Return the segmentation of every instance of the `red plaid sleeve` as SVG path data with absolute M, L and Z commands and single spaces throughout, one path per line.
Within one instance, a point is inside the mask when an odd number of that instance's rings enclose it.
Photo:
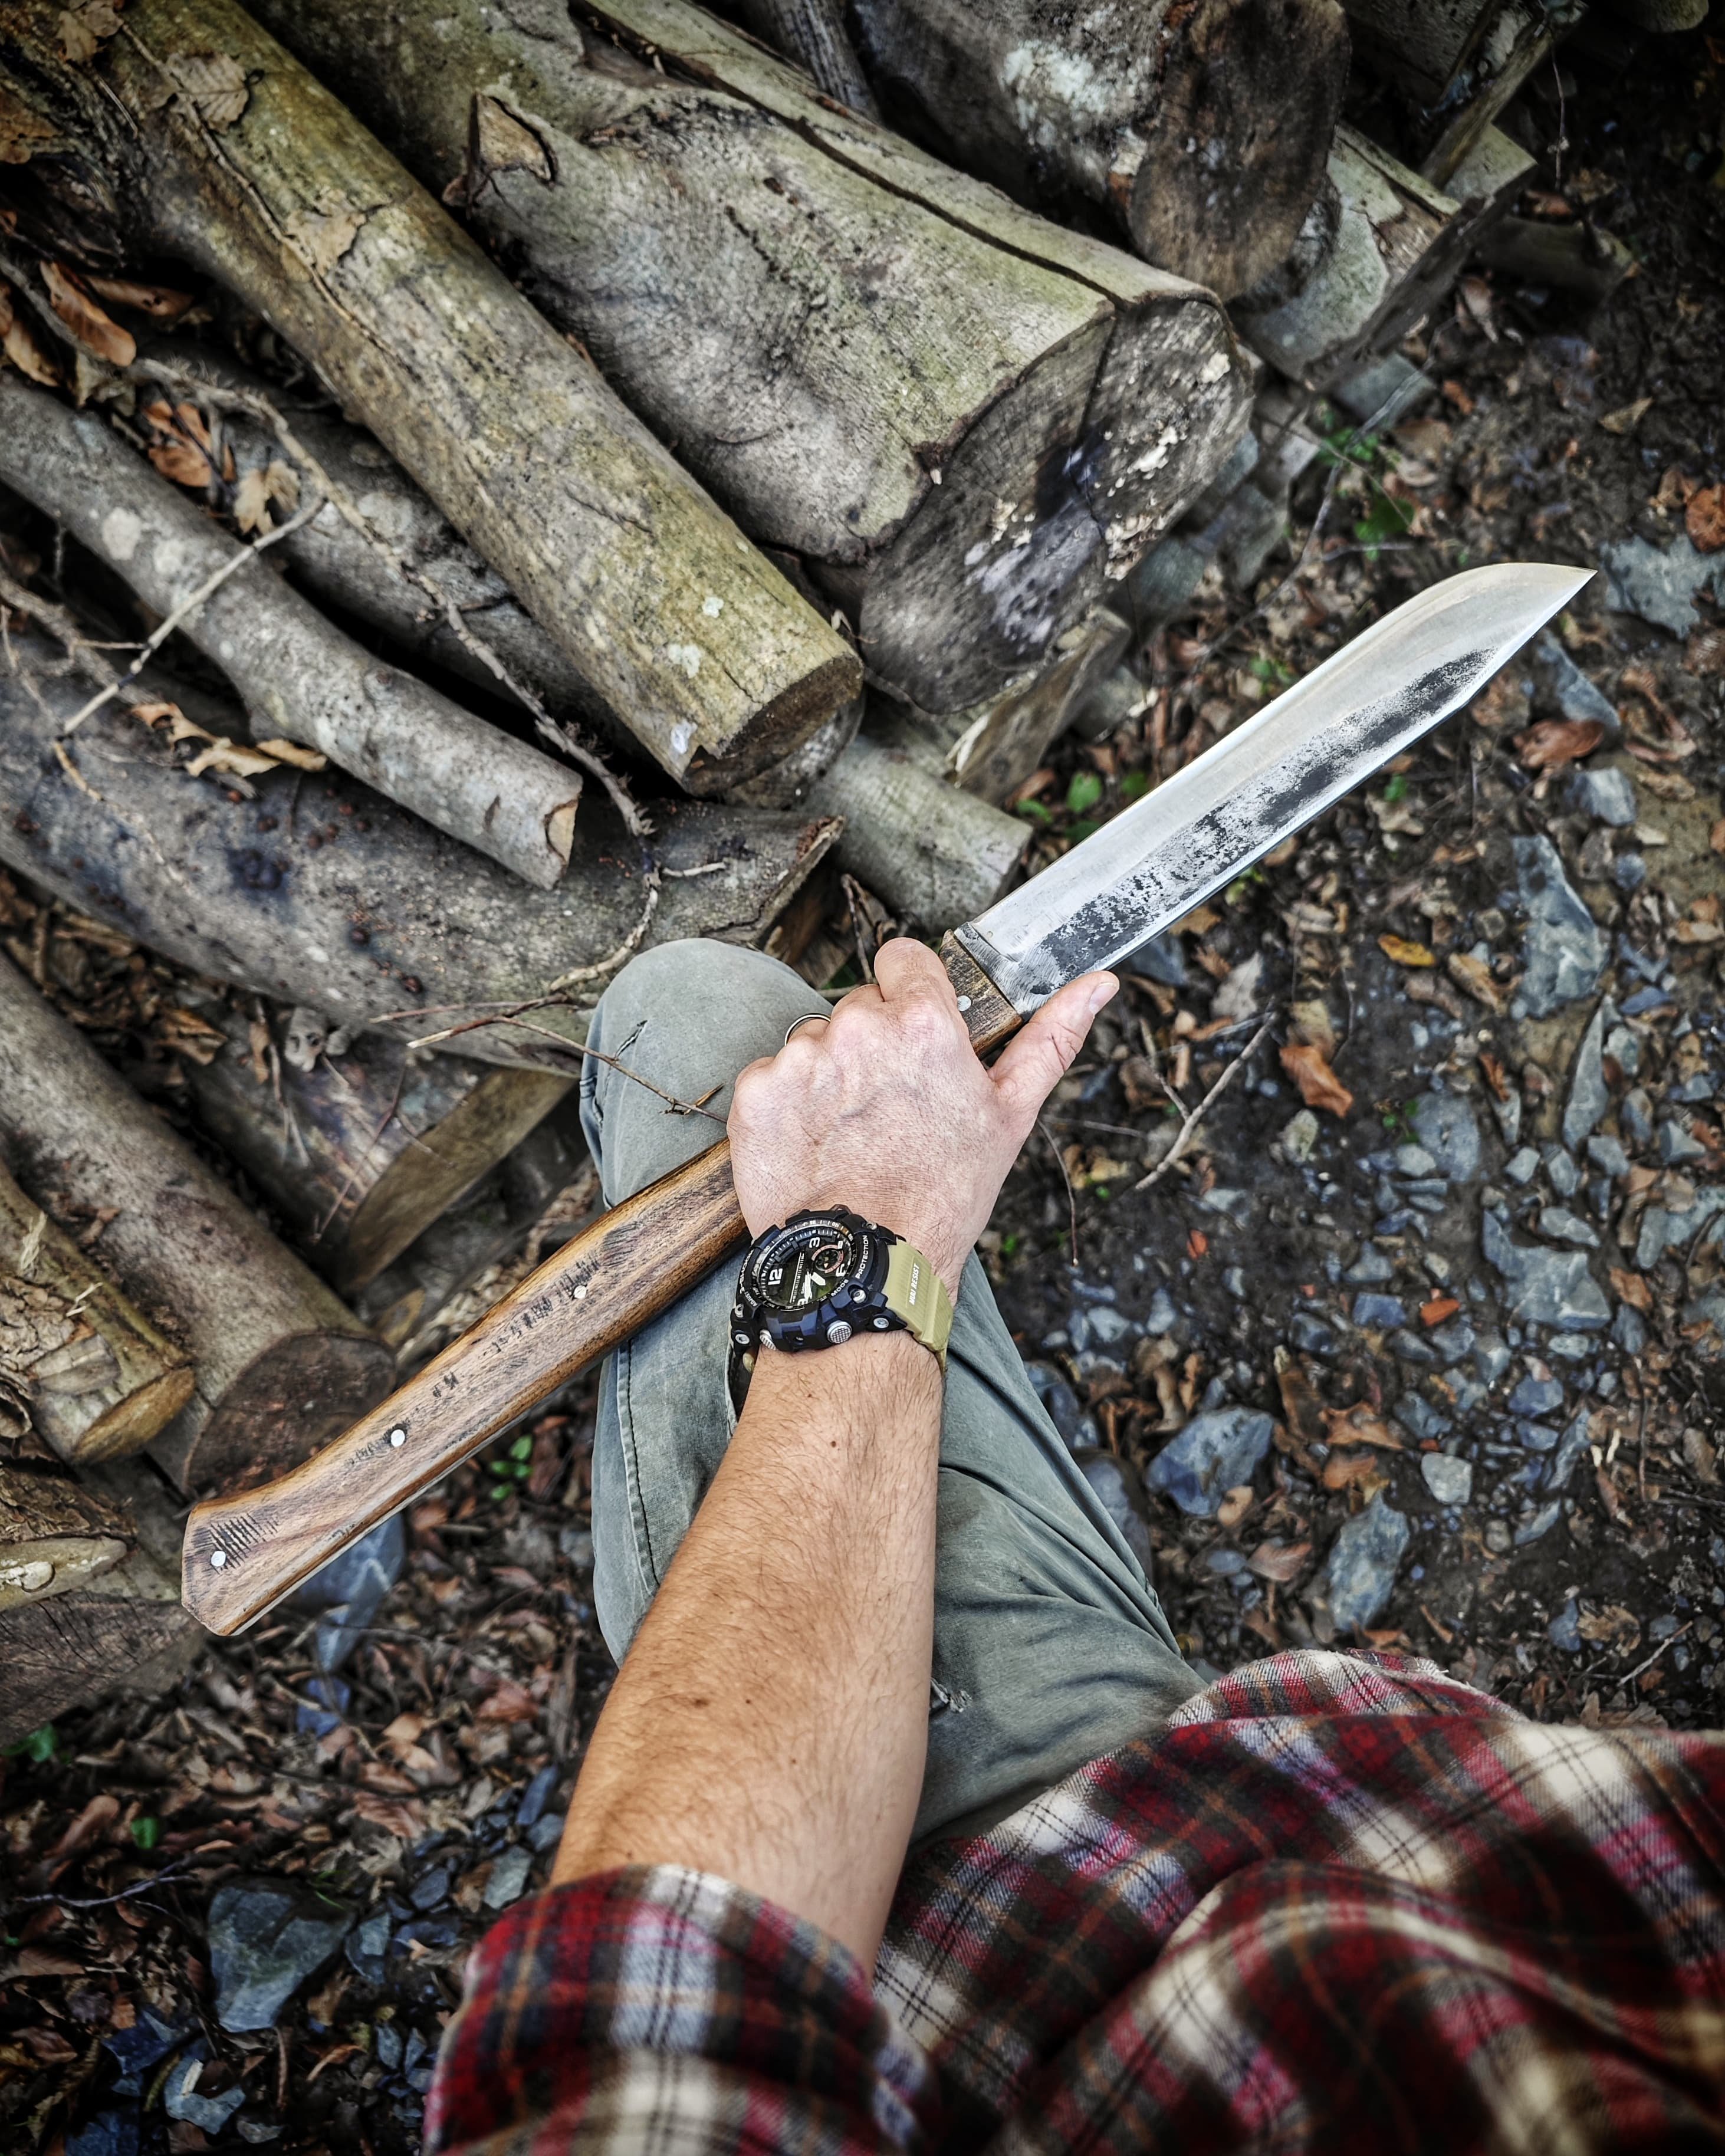
M 485 1935 L 470 1964 L 465 2001 L 446 2035 L 428 2110 L 426 2149 L 433 2153 L 507 2150 L 514 2156 L 608 2147 L 691 2156 L 713 2152 L 819 2152 L 824 2156 L 901 2150 L 917 2146 L 938 2107 L 925 2060 L 875 2001 L 865 1972 L 836 1940 L 724 1881 L 674 1866 L 621 1870 L 554 1889 L 517 1905 Z

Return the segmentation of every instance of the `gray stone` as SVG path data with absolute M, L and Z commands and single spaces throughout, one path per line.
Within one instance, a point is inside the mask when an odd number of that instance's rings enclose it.
M 1408 1120 L 1421 1147 L 1432 1160 L 1434 1169 L 1452 1182 L 1468 1183 L 1480 1173 L 1481 1141 L 1477 1122 L 1467 1101 L 1458 1094 L 1430 1092 L 1419 1097 L 1408 1111 Z
M 385 1912 L 372 1917 L 357 1926 L 347 1939 L 346 1949 L 347 1960 L 367 1983 L 379 1986 L 384 1981 L 392 1925 L 391 1917 Z
M 231 1881 L 219 1888 L 210 1903 L 208 1927 L 210 1964 L 216 1987 L 218 2018 L 223 2029 L 235 2033 L 271 2029 L 282 2007 L 300 1984 L 323 1967 L 340 1950 L 352 1925 L 350 1914 L 285 1882 L 267 1877 Z
M 1524 1450 L 1540 1454 L 1554 1452 L 1558 1441 L 1558 1433 L 1552 1424 L 1532 1420 L 1519 1420 L 1515 1425 L 1516 1435 Z
M 1522 1520 L 1514 1530 L 1513 1547 L 1522 1548 L 1540 1539 L 1557 1524 L 1563 1513 L 1562 1500 L 1553 1500 Z
M 197 2082 L 208 2060 L 208 2046 L 200 2041 L 180 2056 L 171 2068 L 162 2090 L 162 2106 L 168 2118 L 198 2127 L 208 2134 L 219 2134 L 245 2101 L 245 2088 L 239 2085 L 217 2096 L 207 2096 L 198 2092 Z
M 1425 1455 L 1420 1460 L 1421 1475 L 1434 1499 L 1443 1505 L 1466 1506 L 1471 1501 L 1473 1471 L 1471 1462 L 1440 1452 Z
M 1522 1101 L 1520 1091 L 1511 1087 L 1502 1100 L 1488 1090 L 1487 1098 L 1506 1147 L 1515 1147 L 1520 1142 L 1522 1117 Z
M 1631 1163 L 1620 1140 L 1608 1134 L 1597 1134 L 1589 1138 L 1586 1147 L 1589 1158 L 1594 1164 L 1614 1180 L 1629 1173 Z
M 1548 1637 L 1553 1645 L 1567 1654 L 1578 1655 L 1583 1651 L 1584 1643 L 1579 1628 L 1579 1599 L 1572 1596 L 1548 1625 Z
M 1131 1336 L 1135 1329 L 1131 1318 L 1118 1310 L 1105 1305 L 1098 1305 L 1087 1312 L 1089 1328 L 1094 1338 L 1104 1347 L 1116 1345 Z
M 504 1849 L 492 1862 L 481 1897 L 485 1907 L 493 1910 L 503 1909 L 519 1899 L 526 1888 L 531 1867 L 531 1852 L 526 1847 L 514 1845 Z
M 1513 839 L 1520 896 L 1530 916 L 1522 946 L 1524 971 L 1518 997 L 1530 1016 L 1546 1017 L 1566 1004 L 1593 993 L 1602 976 L 1609 953 L 1606 939 L 1584 902 L 1568 881 L 1560 857 L 1549 839 L 1542 834 Z
M 1511 1348 L 1498 1333 L 1488 1332 L 1481 1333 L 1473 1352 L 1474 1368 L 1480 1382 L 1488 1389 L 1500 1378 L 1510 1366 L 1512 1358 Z
M 321 1671 L 331 1676 L 344 1664 L 372 1623 L 382 1600 L 398 1579 L 405 1560 L 406 1536 L 403 1516 L 398 1512 L 374 1528 L 304 1582 L 290 1598 L 292 1607 L 321 1613 L 313 1634 L 313 1656 Z
M 1336 1351 L 1336 1336 L 1332 1327 L 1310 1312 L 1296 1309 L 1289 1321 L 1289 1335 L 1293 1346 L 1301 1352 L 1326 1357 Z
M 1591 1276 L 1585 1252 L 1517 1245 L 1495 1214 L 1482 1214 L 1482 1244 L 1485 1257 L 1508 1283 L 1510 1315 L 1523 1322 L 1548 1326 L 1561 1331 L 1588 1331 L 1604 1327 L 1610 1321 L 1610 1308 L 1604 1292 Z
M 1338 1635 L 1344 1636 L 1374 1623 L 1384 1610 L 1393 1591 L 1397 1569 L 1410 1541 L 1411 1530 L 1404 1515 L 1386 1505 L 1381 1494 L 1339 1529 L 1326 1563 L 1326 1584 L 1329 1609 Z
M 1657 1153 L 1662 1165 L 1675 1165 L 1706 1157 L 1707 1149 L 1681 1122 L 1674 1118 L 1669 1118 L 1659 1123 L 1657 1133 Z
M 1507 1179 L 1523 1187 L 1531 1182 L 1540 1167 L 1540 1156 L 1532 1147 L 1524 1146 L 1518 1149 L 1504 1165 L 1503 1172 Z
M 1240 1188 L 1214 1185 L 1199 1200 L 1205 1209 L 1222 1215 L 1237 1227 L 1245 1228 L 1250 1224 L 1253 1202 L 1250 1194 Z
M 1177 1327 L 1179 1322 L 1178 1312 L 1167 1288 L 1159 1286 L 1154 1292 L 1144 1322 L 1145 1332 L 1155 1337 L 1165 1336 Z
M 1631 1089 L 1625 1097 L 1619 1112 L 1621 1128 L 1632 1143 L 1643 1146 L 1651 1139 L 1653 1131 L 1651 1100 L 1645 1089 L 1639 1086 Z
M 1148 1578 L 1153 1563 L 1147 1509 L 1139 1475 L 1132 1465 L 1111 1453 L 1101 1450 L 1088 1450 L 1075 1456 L 1088 1483 Z
M 1508 1412 L 1517 1416 L 1537 1416 L 1547 1414 L 1562 1405 L 1564 1396 L 1563 1383 L 1548 1376 L 1540 1377 L 1530 1373 L 1523 1377 L 1512 1390 L 1507 1403 Z
M 1555 706 L 1560 717 L 1582 724 L 1594 720 L 1604 728 L 1606 739 L 1615 742 L 1621 737 L 1622 724 L 1614 706 L 1595 684 L 1578 667 L 1557 637 L 1547 629 L 1537 639 L 1524 654 L 1544 701 Z
M 1301 1109 L 1285 1126 L 1280 1136 L 1279 1143 L 1283 1158 L 1291 1164 L 1302 1165 L 1308 1162 L 1316 1146 L 1319 1134 L 1318 1119 L 1311 1109 Z
M 1363 1292 L 1355 1296 L 1351 1312 L 1352 1321 L 1356 1327 L 1373 1328 L 1399 1327 L 1406 1323 L 1405 1312 L 1400 1298 L 1380 1293 Z
M 1725 1344 L 1725 1288 L 1716 1285 L 1686 1304 L 1681 1313 L 1685 1327 L 1692 1327 L 1710 1325 L 1713 1327 L 1716 1344 Z
M 1548 1237 L 1580 1249 L 1597 1249 L 1599 1245 L 1599 1236 L 1589 1224 L 1565 1208 L 1556 1206 L 1546 1206 L 1540 1209 L 1537 1221 L 1538 1231 Z
M 1487 1522 L 1484 1532 L 1484 1540 L 1486 1548 L 1495 1554 L 1502 1554 L 1510 1548 L 1512 1542 L 1511 1530 L 1506 1522 L 1495 1518 Z
M 1603 1001 L 1586 1029 L 1571 1067 L 1568 1096 L 1561 1124 L 1563 1142 L 1572 1152 L 1579 1150 L 1604 1116 L 1610 1106 L 1610 1093 L 1603 1067 L 1603 1045 L 1609 1006 Z
M 1725 556 L 1699 553 L 1686 534 L 1680 534 L 1662 550 L 1635 535 L 1609 543 L 1600 552 L 1609 606 L 1684 637 L 1700 624 L 1693 601 L 1710 587 L 1716 596 L 1725 599 Z
M 1548 1353 L 1558 1358 L 1578 1363 L 1591 1358 L 1597 1344 L 1588 1334 L 1558 1332 L 1552 1336 L 1547 1344 Z
M 1606 1035 L 1604 1045 L 1604 1056 L 1615 1062 L 1625 1075 L 1634 1078 L 1639 1071 L 1642 1045 L 1641 1036 L 1632 1026 L 1615 1023 Z
M 1546 1475 L 1543 1485 L 1548 1491 L 1561 1493 L 1566 1490 L 1574 1471 L 1589 1445 L 1589 1415 L 1586 1407 L 1579 1408 L 1565 1427 Z
M 1542 1156 L 1548 1176 L 1556 1191 L 1564 1198 L 1573 1197 L 1580 1188 L 1582 1178 L 1579 1166 L 1566 1149 L 1559 1144 L 1551 1143 L 1542 1148 Z
M 64 2142 L 65 2156 L 137 2156 L 141 2147 L 141 2112 L 135 2098 L 128 2102 L 105 2105 L 84 2123 L 69 2131 Z
M 1343 1281 L 1349 1286 L 1373 1286 L 1389 1281 L 1394 1276 L 1394 1267 L 1389 1259 L 1371 1242 L 1363 1244 L 1357 1260 L 1342 1274 Z
M 1477 1337 L 1474 1327 L 1466 1317 L 1459 1314 L 1431 1330 L 1425 1337 L 1441 1363 L 1446 1367 L 1461 1360 L 1473 1350 Z
M 1170 1498 L 1183 1511 L 1194 1517 L 1213 1517 L 1228 1489 L 1246 1484 L 1271 1449 L 1273 1422 L 1267 1414 L 1237 1406 L 1215 1409 L 1194 1416 L 1151 1462 L 1145 1479 L 1150 1486 Z
M 1404 1143 L 1394 1149 L 1393 1160 L 1394 1170 L 1400 1175 L 1418 1178 L 1431 1178 L 1436 1174 L 1438 1164 L 1434 1156 L 1422 1146 Z
M 1454 1428 L 1450 1419 L 1440 1414 L 1417 1394 L 1408 1393 L 1399 1401 L 1394 1411 L 1394 1418 L 1418 1440 L 1440 1440 Z
M 1647 1329 L 1641 1315 L 1626 1302 L 1619 1306 L 1611 1325 L 1609 1337 L 1613 1343 L 1631 1357 L 1639 1355 L 1646 1346 Z
M 1634 850 L 1628 850 L 1617 855 L 1612 865 L 1612 880 L 1616 888 L 1626 894 L 1633 894 L 1646 882 L 1647 870 L 1644 855 Z
M 1617 767 L 1578 768 L 1573 772 L 1567 791 L 1569 805 L 1599 822 L 1618 829 L 1635 824 L 1639 811 L 1635 789 L 1627 773 Z
M 578 1573 L 591 1573 L 594 1564 L 594 1552 L 591 1531 L 587 1528 L 572 1526 L 561 1529 L 557 1537 L 557 1548 L 560 1553 Z
M 1424 1368 L 1437 1368 L 1440 1361 L 1438 1354 L 1425 1338 L 1405 1327 L 1394 1331 L 1389 1335 L 1389 1342 L 1392 1351 L 1400 1361 Z
M 1205 1568 L 1216 1575 L 1230 1578 L 1249 1574 L 1250 1567 L 1244 1555 L 1236 1549 L 1224 1546 L 1213 1548 L 1205 1554 L 1203 1562 Z
M 1084 1416 L 1076 1393 L 1060 1372 L 1052 1364 L 1034 1360 L 1025 1364 L 1026 1374 L 1062 1439 L 1070 1445 L 1074 1440 Z
M 1140 976 L 1174 989 L 1189 986 L 1189 978 L 1181 938 L 1172 931 L 1164 931 L 1137 948 L 1122 962 L 1127 969 Z

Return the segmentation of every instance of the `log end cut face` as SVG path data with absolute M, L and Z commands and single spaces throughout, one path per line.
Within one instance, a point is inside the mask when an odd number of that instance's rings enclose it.
M 257 1358 L 209 1412 L 195 1408 L 158 1439 L 153 1455 L 187 1493 L 228 1493 L 273 1479 L 331 1441 L 388 1395 L 395 1378 L 394 1355 L 379 1338 L 361 1332 L 347 1337 L 312 1332 L 282 1339 Z
M 1171 49 L 1164 58 L 1163 95 L 1145 128 L 1142 158 L 1130 170 L 1117 165 L 1109 186 L 1125 213 L 1135 245 L 1147 259 L 1233 299 L 1269 274 L 1289 251 L 1322 182 L 1344 88 L 1349 50 L 1346 19 L 1336 0 L 1199 0 L 1191 9 L 1170 11 Z

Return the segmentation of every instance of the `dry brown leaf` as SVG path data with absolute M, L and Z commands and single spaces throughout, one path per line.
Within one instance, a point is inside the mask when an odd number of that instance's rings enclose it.
M 1475 275 L 1461 279 L 1456 291 L 1456 312 L 1464 324 L 1470 321 L 1483 332 L 1489 341 L 1497 342 L 1499 333 L 1494 320 L 1491 287 L 1485 279 Z
M 1699 552 L 1712 552 L 1725 547 L 1725 485 L 1715 485 L 1697 490 L 1690 499 L 1686 511 L 1685 528 L 1692 542 Z
M 1226 1531 L 1232 1531 L 1250 1510 L 1255 1501 L 1255 1493 L 1250 1483 L 1230 1486 L 1225 1492 L 1218 1507 L 1216 1517 L 1219 1526 Z
M 352 1812 L 358 1818 L 379 1827 L 401 1840 L 410 1843 L 421 1838 L 428 1829 L 424 1804 L 418 1799 L 391 1796 L 362 1789 L 353 1792 L 351 1803 Z
M 58 26 L 62 51 L 71 64 L 80 66 L 96 56 L 104 40 L 116 33 L 121 27 L 118 13 L 110 0 L 76 0 L 76 4 L 61 12 Z
M 1640 1631 L 1639 1621 L 1630 1611 L 1620 1605 L 1607 1605 L 1597 1612 L 1579 1617 L 1577 1629 L 1583 1638 L 1594 1644 L 1607 1645 L 1618 1654 L 1628 1654 L 1640 1643 Z
M 1425 944 L 1387 933 L 1378 937 L 1378 947 L 1394 964 L 1412 968 L 1429 968 L 1435 966 L 1436 959 L 1431 950 Z
M 1642 1314 L 1650 1312 L 1652 1306 L 1652 1293 L 1650 1285 L 1643 1276 L 1633 1271 L 1614 1267 L 1609 1270 L 1609 1276 L 1613 1291 L 1620 1300 Z
M 184 102 L 206 126 L 218 132 L 236 123 L 245 111 L 250 94 L 244 70 L 229 54 L 180 54 L 171 55 L 165 64 Z
M 10 287 L 5 289 L 3 346 L 4 356 L 29 379 L 46 387 L 59 387 L 64 377 L 58 361 L 23 312 L 13 303 L 14 297 Z
M 272 739 L 254 744 L 258 753 L 307 772 L 321 772 L 327 768 L 328 759 L 323 753 L 283 739 Z
M 234 501 L 234 519 L 242 532 L 263 532 L 271 528 L 270 508 L 278 506 L 290 513 L 297 507 L 300 490 L 297 475 L 288 464 L 273 459 L 267 466 L 249 469 L 239 479 Z
M 1278 1386 L 1288 1430 L 1294 1442 L 1307 1448 L 1326 1440 L 1325 1409 L 1317 1392 L 1301 1364 L 1284 1348 L 1277 1347 L 1274 1358 Z
M 1645 790 L 1661 798 L 1686 802 L 1695 798 L 1696 787 L 1679 773 L 1664 769 L 1654 764 L 1645 764 L 1635 773 L 1636 783 Z M 1630 744 L 1630 753 L 1638 754 L 1636 744 Z
M 1458 1299 L 1453 1296 L 1439 1296 L 1420 1306 L 1420 1315 L 1422 1323 L 1429 1327 L 1438 1326 L 1456 1313 L 1461 1306 Z
M 515 1680 L 505 1678 L 475 1709 L 475 1719 L 480 1722 L 509 1723 L 536 1720 L 541 1707 L 528 1691 Z
M 276 758 L 220 737 L 210 739 L 206 736 L 208 744 L 182 767 L 187 775 L 198 778 L 208 771 L 246 778 L 258 776 L 278 767 Z
M 1542 720 L 1514 741 L 1519 759 L 1529 770 L 1559 769 L 1594 751 L 1604 738 L 1604 728 L 1599 721 Z
M 1691 634 L 1685 653 L 1685 665 L 1688 671 L 1701 676 L 1708 676 L 1725 671 L 1725 628 L 1712 627 L 1697 630 Z
M 74 339 L 100 359 L 121 368 L 131 365 L 136 356 L 136 343 L 130 333 L 112 320 L 99 305 L 81 279 L 57 261 L 44 262 L 40 272 L 52 308 Z
M 1326 1460 L 1322 1477 L 1322 1486 L 1333 1492 L 1356 1486 L 1366 1499 L 1389 1486 L 1389 1478 L 1370 1452 L 1337 1452 Z
M 1326 1440 L 1332 1445 L 1364 1445 L 1383 1450 L 1404 1450 L 1403 1442 L 1368 1405 L 1360 1404 L 1348 1409 L 1325 1409 Z
M 1445 957 L 1445 972 L 1464 992 L 1501 1015 L 1507 1007 L 1507 995 L 1496 980 L 1487 963 L 1466 953 L 1451 952 Z
M 1717 924 L 1706 920 L 1684 919 L 1675 923 L 1670 932 L 1674 940 L 1685 945 L 1708 945 L 1725 941 L 1725 930 Z
M 1314 1045 L 1291 1042 L 1281 1049 L 1280 1057 L 1283 1068 L 1293 1080 L 1306 1106 L 1323 1109 L 1342 1119 L 1351 1112 L 1354 1096 L 1334 1074 L 1323 1051 Z
M 175 321 L 195 304 L 193 295 L 172 288 L 121 277 L 85 273 L 85 281 L 95 295 L 162 321 Z
M 417 1793 L 418 1786 L 407 1774 L 377 1760 L 367 1760 L 361 1768 L 361 1783 L 365 1789 L 398 1797 L 412 1796 Z
M 1620 436 L 1631 433 L 1651 408 L 1654 399 L 1650 396 L 1637 399 L 1628 405 L 1601 417 L 1598 423 L 1603 430 Z
M 474 97 L 470 116 L 470 191 L 476 195 L 480 182 L 498 173 L 517 170 L 525 171 L 549 187 L 557 177 L 550 152 L 540 136 L 495 97 L 482 94 Z
M 1313 1544 L 1308 1540 L 1290 1544 L 1269 1540 L 1260 1544 L 1247 1558 L 1248 1568 L 1257 1577 L 1284 1584 L 1294 1580 L 1311 1555 Z
M 1725 855 L 1725 819 L 1722 819 L 1713 824 L 1709 832 L 1709 844 L 1712 850 Z
M 1316 1047 L 1327 1057 L 1333 1054 L 1337 1039 L 1332 1018 L 1326 1004 L 1319 999 L 1296 1000 L 1290 1007 L 1291 1037 L 1297 1042 Z

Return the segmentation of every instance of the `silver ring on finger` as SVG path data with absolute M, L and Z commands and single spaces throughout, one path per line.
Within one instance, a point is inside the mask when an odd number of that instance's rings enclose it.
M 788 1045 L 793 1036 L 803 1024 L 812 1022 L 829 1023 L 829 1014 L 807 1014 L 793 1020 L 787 1029 L 784 1037 L 784 1044 Z

